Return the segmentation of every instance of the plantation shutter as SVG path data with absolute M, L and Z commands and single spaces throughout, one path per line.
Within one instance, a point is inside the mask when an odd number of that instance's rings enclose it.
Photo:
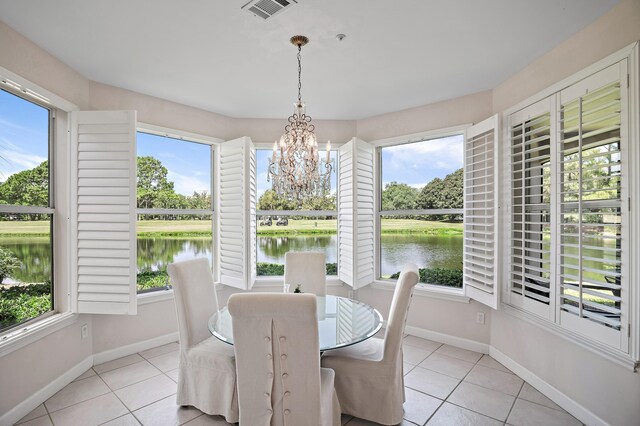
M 555 181 L 555 122 L 550 119 L 556 97 L 552 96 L 510 115 L 509 120 L 510 142 L 511 184 L 510 229 L 511 240 L 509 281 L 509 303 L 553 321 L 555 302 L 553 295 L 554 282 L 551 278 L 555 272 L 555 251 L 552 247 L 552 239 L 555 234 L 556 221 L 550 221 L 555 212 L 555 203 L 552 204 L 553 188 Z
M 71 306 L 72 312 L 98 314 L 136 314 L 137 307 L 136 290 L 136 212 L 136 111 L 73 111 L 71 115 L 71 202 L 72 289 Z
M 465 294 L 470 297 L 497 310 L 498 298 L 497 279 L 498 275 L 497 254 L 497 205 L 498 199 L 497 154 L 497 137 L 499 130 L 498 116 L 496 115 L 467 129 L 465 138 L 464 217 L 464 238 L 463 275 Z
M 251 289 L 255 281 L 256 273 L 255 261 L 256 251 L 256 157 L 255 148 L 248 136 L 225 142 L 220 147 L 218 174 L 219 196 L 218 235 L 220 283 L 245 290 Z
M 339 148 L 338 207 L 339 278 L 347 284 L 357 289 L 372 283 L 374 279 L 374 162 L 374 147 L 358 138 L 353 139 Z
M 627 180 L 628 150 L 627 61 L 623 60 L 559 92 L 559 210 L 558 214 L 559 232 L 559 279 L 560 287 L 559 312 L 561 325 L 628 352 L 628 300 L 629 242 L 630 236 L 628 211 L 629 195 Z

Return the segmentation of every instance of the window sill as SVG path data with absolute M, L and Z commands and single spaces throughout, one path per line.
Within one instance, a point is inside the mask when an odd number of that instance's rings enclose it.
M 277 286 L 281 287 L 284 283 L 284 276 L 265 276 L 257 278 L 255 282 L 254 287 L 272 287 Z M 340 288 L 343 284 L 342 282 L 337 276 L 333 275 L 334 276 L 327 276 L 326 281 L 328 287 L 340 286 Z M 281 291 L 281 288 L 277 289 Z
M 563 328 L 556 324 L 552 323 L 537 316 L 502 302 L 501 307 L 504 312 L 513 317 L 523 320 L 544 330 L 550 332 L 587 350 L 606 359 L 622 366 L 636 372 L 640 366 L 640 360 L 634 360 L 630 355 L 609 347 L 603 344 L 585 337 Z
M 439 286 L 424 284 L 418 284 L 414 289 L 413 294 L 417 296 L 450 301 L 461 303 L 470 303 L 470 298 L 464 295 L 463 291 L 461 290 L 446 288 L 440 288 Z M 395 291 L 396 284 L 389 281 L 380 280 L 376 280 L 371 284 L 372 288 L 390 291 Z
M 167 300 L 174 300 L 174 293 L 172 289 L 168 290 L 162 290 L 154 292 L 139 294 L 137 296 L 137 302 L 138 306 L 155 303 L 161 302 Z
M 68 312 L 54 314 L 31 324 L 18 328 L 5 334 L 0 340 L 0 359 L 6 355 L 41 339 L 76 322 L 79 315 Z

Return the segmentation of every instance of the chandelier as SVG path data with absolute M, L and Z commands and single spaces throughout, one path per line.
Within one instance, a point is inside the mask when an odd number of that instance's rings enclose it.
M 299 206 L 304 201 L 315 197 L 327 195 L 331 190 L 330 177 L 333 167 L 333 161 L 330 157 L 330 141 L 326 142 L 326 157 L 321 160 L 316 137 L 314 133 L 315 127 L 311 122 L 311 117 L 305 114 L 305 105 L 301 99 L 301 48 L 310 41 L 306 36 L 296 35 L 291 38 L 289 42 L 298 47 L 298 98 L 294 105 L 294 112 L 288 119 L 288 123 L 285 127 L 285 131 L 278 141 L 274 141 L 273 153 L 269 163 L 267 180 L 272 182 L 272 188 L 278 195 L 297 202 Z

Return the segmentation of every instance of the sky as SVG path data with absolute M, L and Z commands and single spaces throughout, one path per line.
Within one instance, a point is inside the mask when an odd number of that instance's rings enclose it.
M 48 144 L 48 110 L 4 91 L 0 90 L 0 158 L 0 181 L 4 181 L 12 174 L 35 167 L 47 158 Z M 404 183 L 419 189 L 436 177 L 442 178 L 463 166 L 463 135 L 457 135 L 448 137 L 382 148 L 382 180 L 383 186 L 392 181 Z M 205 144 L 184 141 L 138 132 L 137 139 L 138 156 L 150 155 L 160 160 L 168 170 L 168 180 L 173 181 L 176 192 L 185 195 L 192 195 L 194 191 L 211 191 L 210 147 Z M 258 197 L 272 186 L 267 180 L 268 161 L 272 153 L 271 149 L 258 149 L 257 154 L 257 174 Z M 335 168 L 331 178 L 331 189 L 335 193 L 336 183 Z M 336 153 L 334 149 L 330 154 L 336 164 Z
M 4 90 L 0 90 L 0 182 L 5 181 L 11 175 L 24 170 L 32 169 L 48 159 L 48 143 L 49 111 L 45 108 L 22 99 Z

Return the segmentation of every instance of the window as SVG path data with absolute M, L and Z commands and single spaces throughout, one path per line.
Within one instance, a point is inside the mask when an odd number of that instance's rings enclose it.
M 314 198 L 300 205 L 279 196 L 271 188 L 271 184 L 267 179 L 268 164 L 273 151 L 259 148 L 256 152 L 257 168 L 257 203 L 256 270 L 257 276 L 280 276 L 284 274 L 284 254 L 289 251 L 321 251 L 326 253 L 326 267 L 327 275 L 337 275 L 338 253 L 337 232 L 336 183 L 337 156 L 334 150 L 330 154 L 335 166 L 331 174 L 331 193 Z
M 420 279 L 421 283 L 461 288 L 463 281 L 463 185 L 464 177 L 463 162 L 463 134 L 448 136 L 379 148 L 380 169 L 379 216 L 380 220 L 379 249 L 379 277 L 384 279 L 397 277 L 403 265 L 408 262 L 416 263 L 420 269 Z
M 630 241 L 624 236 L 629 235 L 629 189 L 631 184 L 627 167 L 630 149 L 627 130 L 628 110 L 626 106 L 626 61 L 621 61 L 541 101 L 511 115 L 509 119 L 511 157 L 511 242 L 509 303 L 557 324 L 563 328 L 629 353 L 629 264 Z
M 0 89 L 0 233 L 3 237 L 0 241 L 0 332 L 45 314 L 53 310 L 53 235 L 52 231 L 54 215 L 51 179 L 52 173 L 50 158 L 52 115 L 51 110 L 34 102 Z
M 169 285 L 166 268 L 169 263 L 199 257 L 206 257 L 212 262 L 213 236 L 212 177 L 212 145 L 189 141 L 163 135 L 137 132 L 137 287 L 139 293 L 156 290 L 167 289 Z

